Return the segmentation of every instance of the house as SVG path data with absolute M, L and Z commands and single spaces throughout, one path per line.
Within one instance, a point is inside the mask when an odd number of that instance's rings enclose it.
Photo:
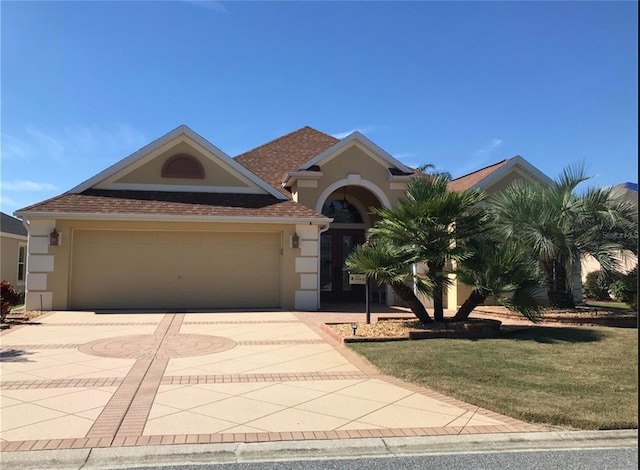
M 4 213 L 0 213 L 0 256 L 1 260 L 0 267 L 0 278 L 10 282 L 17 291 L 24 291 L 26 275 L 27 241 L 27 230 L 21 221 Z
M 416 173 L 357 131 L 341 140 L 306 126 L 231 158 L 184 124 L 65 193 L 15 212 L 29 227 L 29 255 L 26 298 L 27 308 L 90 310 L 133 309 L 278 309 L 317 310 L 325 303 L 364 300 L 364 286 L 350 284 L 348 273 L 343 268 L 344 260 L 354 246 L 364 241 L 365 231 L 376 222 L 369 207 L 393 207 L 404 194 L 408 180 Z M 480 187 L 491 191 L 519 177 L 545 180 L 545 176 L 520 157 L 514 157 L 450 182 L 453 188 Z M 392 291 L 386 288 L 386 303 L 394 303 Z M 452 292 L 449 303 L 459 298 Z
M 364 240 L 364 232 L 374 221 L 367 211 L 370 206 L 391 207 L 401 197 L 414 170 L 408 168 L 357 131 L 340 140 L 306 126 L 232 158 L 186 126 L 182 125 L 65 193 L 16 211 L 29 227 L 29 253 L 26 308 L 65 309 L 203 309 L 220 308 L 317 310 L 322 302 L 363 297 L 362 286 L 350 285 L 341 264 L 351 248 Z

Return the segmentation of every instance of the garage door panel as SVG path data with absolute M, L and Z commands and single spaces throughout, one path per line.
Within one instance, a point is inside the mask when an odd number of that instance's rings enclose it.
M 276 233 L 168 232 L 83 231 L 74 232 L 71 283 L 71 307 L 78 309 L 141 308 L 175 309 L 186 308 L 276 308 L 280 306 L 281 260 L 281 234 Z

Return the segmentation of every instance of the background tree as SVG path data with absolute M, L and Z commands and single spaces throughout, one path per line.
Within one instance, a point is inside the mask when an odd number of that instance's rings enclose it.
M 574 308 L 574 301 L 572 291 L 573 277 L 583 256 L 590 253 L 599 263 L 606 274 L 618 269 L 621 250 L 628 249 L 637 250 L 637 210 L 629 203 L 616 196 L 610 188 L 589 188 L 582 192 L 577 192 L 576 187 L 589 179 L 583 166 L 569 166 L 550 186 L 519 181 L 489 199 L 488 210 L 496 222 L 501 238 L 512 241 L 531 253 L 539 262 L 543 272 L 550 306 Z

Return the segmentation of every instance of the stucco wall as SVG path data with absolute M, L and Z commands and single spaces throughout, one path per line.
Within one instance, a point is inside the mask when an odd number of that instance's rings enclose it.
M 0 276 L 2 280 L 7 280 L 13 285 L 16 290 L 24 290 L 25 281 L 18 281 L 18 251 L 21 244 L 25 246 L 27 243 L 26 239 L 22 240 L 7 236 L 2 235 L 0 238 L 0 247 L 1 271 Z
M 248 185 L 240 179 L 229 173 L 226 169 L 204 156 L 190 145 L 184 142 L 174 145 L 170 150 L 164 152 L 157 157 L 113 182 L 120 183 L 162 184 L 185 185 L 226 186 L 236 186 L 247 187 Z M 179 178 L 163 178 L 161 175 L 162 168 L 166 160 L 172 156 L 181 153 L 188 154 L 196 158 L 203 166 L 205 175 L 205 179 Z M 98 189 L 103 185 L 97 185 Z
M 393 206 L 397 204 L 398 200 L 404 193 L 404 189 L 390 189 L 390 184 L 388 168 L 374 159 L 358 146 L 353 146 L 344 150 L 326 163 L 320 163 L 320 169 L 323 175 L 317 181 L 317 187 L 303 187 L 297 184 L 293 189 L 297 201 L 311 208 L 315 209 L 324 202 L 330 193 L 326 194 L 327 189 L 338 182 L 343 181 L 336 189 L 342 186 L 358 186 L 366 189 L 370 192 L 375 194 L 374 187 L 379 189 Z M 358 175 L 360 178 L 352 177 L 350 182 L 346 180 L 350 175 Z M 323 194 L 325 194 L 322 201 L 318 201 Z

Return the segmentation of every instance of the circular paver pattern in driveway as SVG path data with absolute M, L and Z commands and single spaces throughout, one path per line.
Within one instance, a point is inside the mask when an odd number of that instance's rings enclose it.
M 174 358 L 197 356 L 220 352 L 231 349 L 237 346 L 236 342 L 228 338 L 209 335 L 191 334 L 179 334 L 177 335 L 168 335 L 163 338 L 152 335 L 134 335 L 106 338 L 90 342 L 79 346 L 79 351 L 88 354 L 102 357 L 132 359 L 147 359 L 155 357 Z

